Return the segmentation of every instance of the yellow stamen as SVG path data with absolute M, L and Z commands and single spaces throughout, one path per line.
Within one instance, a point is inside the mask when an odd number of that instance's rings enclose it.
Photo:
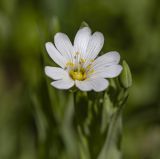
M 90 63 L 87 67 L 88 71 L 91 67 L 91 64 Z
M 87 73 L 90 74 L 94 73 L 94 69 L 92 69 L 92 70 Z
M 92 62 L 94 62 L 94 59 L 89 60 Z
M 72 62 L 68 62 L 67 61 L 66 66 L 74 67 L 76 65 Z
M 86 79 L 87 77 L 86 78 L 86 74 L 83 70 L 77 71 L 75 71 L 71 70 L 70 73 L 70 75 L 73 80 L 77 80 L 82 81 Z
M 80 62 L 83 63 L 85 63 L 86 60 L 82 58 L 80 58 Z

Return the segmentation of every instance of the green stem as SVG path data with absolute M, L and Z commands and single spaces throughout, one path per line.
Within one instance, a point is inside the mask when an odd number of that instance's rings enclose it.
M 110 144 L 113 137 L 115 131 L 117 127 L 118 120 L 119 120 L 122 113 L 122 112 L 125 102 L 127 99 L 124 100 L 124 101 L 119 107 L 117 111 L 113 116 L 110 124 L 107 137 L 107 141 L 106 145 L 108 148 Z M 128 97 L 127 95 L 126 99 Z
M 120 119 L 121 121 L 121 115 L 126 101 L 128 97 L 128 93 L 125 89 L 126 95 L 123 100 L 123 101 L 119 106 L 118 104 L 117 109 L 116 111 L 113 115 L 110 122 L 107 135 L 107 139 L 103 148 L 98 158 L 99 159 L 101 159 L 105 157 L 102 155 L 106 154 L 106 150 L 108 153 L 109 148 L 110 150 L 112 140 L 113 140 L 117 128 L 119 128 L 116 126 L 118 126 L 117 124 L 121 124 L 120 121 L 121 123 Z M 118 125 L 120 126 L 122 125 Z

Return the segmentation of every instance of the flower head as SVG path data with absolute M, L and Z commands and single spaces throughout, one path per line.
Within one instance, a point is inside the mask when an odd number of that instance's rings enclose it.
M 54 37 L 54 44 L 50 42 L 46 42 L 46 49 L 49 55 L 57 65 L 61 67 L 54 67 L 46 66 L 45 71 L 46 75 L 54 80 L 51 85 L 59 89 L 69 89 L 75 85 L 78 88 L 83 91 L 88 91 L 93 90 L 97 92 L 105 90 L 108 87 L 109 83 L 106 78 L 113 78 L 119 75 L 122 70 L 122 66 L 118 64 L 120 60 L 120 56 L 118 52 L 114 51 L 108 52 L 103 55 L 96 58 L 103 46 L 104 42 L 104 37 L 102 33 L 98 32 L 92 34 L 89 27 L 86 27 L 79 29 L 75 37 L 73 46 L 67 35 L 63 33 L 57 33 Z

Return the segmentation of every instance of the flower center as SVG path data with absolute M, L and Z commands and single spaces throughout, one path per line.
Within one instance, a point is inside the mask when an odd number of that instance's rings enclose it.
M 82 81 L 86 79 L 86 77 L 87 79 L 86 74 L 84 70 L 77 71 L 79 70 L 71 70 L 69 74 L 70 74 L 70 75 L 73 80 L 77 80 Z

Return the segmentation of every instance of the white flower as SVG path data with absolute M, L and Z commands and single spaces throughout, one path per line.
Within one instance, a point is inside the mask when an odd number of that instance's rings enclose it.
M 98 32 L 91 34 L 91 31 L 89 27 L 86 27 L 79 29 L 75 37 L 73 46 L 67 35 L 63 33 L 57 33 L 54 37 L 54 45 L 50 42 L 46 42 L 46 48 L 49 55 L 57 65 L 61 67 L 54 67 L 46 66 L 45 71 L 46 75 L 54 80 L 51 85 L 59 89 L 69 89 L 75 85 L 78 88 L 83 91 L 89 91 L 93 90 L 97 92 L 105 90 L 109 84 L 108 80 L 104 78 L 111 78 L 115 77 L 119 75 L 122 69 L 121 65 L 118 64 L 120 60 L 120 56 L 118 52 L 112 51 L 101 56 L 96 58 L 103 46 L 104 42 L 104 38 L 102 33 Z

